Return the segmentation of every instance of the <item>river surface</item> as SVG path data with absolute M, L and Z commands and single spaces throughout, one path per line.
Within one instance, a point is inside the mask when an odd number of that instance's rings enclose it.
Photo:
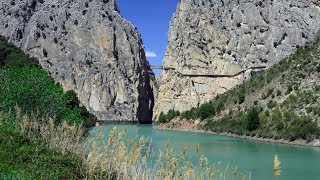
M 195 151 L 196 144 L 200 144 L 200 154 L 204 154 L 210 161 L 222 166 L 230 165 L 231 167 L 237 165 L 242 172 L 252 179 L 265 180 L 277 179 L 290 180 L 300 179 L 311 180 L 320 180 L 320 148 L 295 146 L 291 145 L 276 144 L 252 141 L 246 140 L 239 138 L 216 135 L 202 133 L 198 133 L 174 131 L 153 129 L 151 125 L 107 125 L 96 127 L 90 131 L 90 136 L 95 137 L 97 133 L 103 133 L 106 140 L 110 130 L 115 126 L 119 131 L 125 128 L 129 137 L 138 138 L 142 136 L 151 138 L 152 142 L 152 148 L 157 151 L 157 149 L 162 148 L 167 144 L 168 144 L 177 151 L 181 152 L 181 150 L 184 145 L 188 146 L 187 158 L 194 162 L 197 158 Z M 273 175 L 273 159 L 275 154 L 278 154 L 281 164 L 282 172 L 280 177 L 274 178 Z

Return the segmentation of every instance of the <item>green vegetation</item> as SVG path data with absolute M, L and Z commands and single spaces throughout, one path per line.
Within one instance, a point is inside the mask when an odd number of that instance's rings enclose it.
M 43 142 L 34 140 L 20 133 L 18 125 L 16 116 L 12 113 L 15 107 L 19 107 L 19 112 L 31 116 L 39 121 L 46 123 L 47 118 L 55 119 L 56 124 L 66 121 L 70 124 L 82 124 L 87 128 L 94 126 L 95 118 L 83 107 L 79 107 L 79 103 L 78 99 L 73 91 L 63 92 L 62 88 L 54 82 L 52 78 L 40 67 L 37 60 L 26 55 L 12 44 L 6 42 L 4 38 L 0 36 L 0 139 L 0 177 L 6 179 L 40 179 L 44 178 L 53 179 L 76 179 L 85 177 L 82 166 L 83 160 L 79 157 L 71 153 L 64 154 L 46 146 Z M 82 132 L 81 137 L 86 133 Z
M 85 177 L 81 167 L 82 165 L 82 159 L 74 155 L 70 154 L 64 155 L 48 148 L 39 143 L 34 142 L 19 133 L 12 130 L 0 124 L 0 177 L 4 179 L 38 179 L 42 178 L 55 179 L 75 179 Z
M 2 66 L 0 69 L 0 82 L 1 86 L 0 91 L 0 111 L 4 111 L 7 112 L 13 109 L 16 105 L 20 107 L 23 113 L 28 113 L 35 112 L 35 116 L 39 118 L 46 116 L 54 118 L 59 122 L 65 120 L 70 123 L 75 123 L 79 124 L 83 123 L 87 127 L 94 126 L 95 118 L 83 107 L 79 107 L 79 101 L 74 92 L 70 91 L 64 93 L 61 87 L 57 84 L 54 81 L 38 64 L 37 60 L 26 55 L 20 50 L 13 45 L 6 42 L 4 38 L 0 38 L 0 58 Z
M 159 117 L 159 122 L 162 123 L 166 123 L 169 118 L 170 120 L 174 118 L 179 116 L 180 115 L 179 111 L 171 110 L 170 109 L 166 115 L 162 112 L 161 113 Z
M 320 138 L 320 131 L 315 122 L 308 116 L 299 116 L 292 112 L 281 110 L 278 108 L 271 111 L 271 113 L 268 111 L 252 110 L 252 107 L 248 110 L 237 112 L 231 115 L 228 115 L 221 119 L 215 121 L 209 120 L 204 129 L 209 129 L 218 132 L 229 132 L 240 135 L 251 135 L 249 136 L 257 135 L 266 138 L 287 139 L 292 141 L 298 139 L 304 139 L 311 142 L 315 138 Z
M 24 54 L 20 49 L 16 48 L 13 44 L 7 43 L 6 39 L 4 37 L 0 36 L 0 66 L 7 65 L 5 66 L 20 67 L 39 67 L 38 61 L 34 58 L 32 58 Z
M 249 111 L 248 109 L 248 112 L 246 116 L 246 130 L 250 131 L 254 131 L 254 130 L 258 129 L 259 125 L 260 127 L 260 122 L 259 111 L 256 107 L 252 107 L 252 109 L 251 107 Z
M 167 118 L 163 112 L 161 112 L 161 113 L 158 120 L 160 123 L 166 123 L 167 122 Z
M 189 111 L 181 112 L 180 117 L 182 119 L 194 120 L 197 119 L 205 120 L 206 124 L 203 128 L 217 132 L 229 132 L 237 134 L 255 135 L 270 138 L 283 138 L 288 140 L 303 139 L 310 141 L 316 138 L 320 138 L 320 129 L 318 125 L 320 117 L 320 94 L 319 79 L 319 69 L 320 59 L 318 58 L 320 54 L 320 42 L 318 42 L 299 49 L 292 55 L 284 59 L 269 69 L 262 73 L 251 78 L 251 79 L 208 102 L 203 104 L 197 108 L 193 108 Z M 171 120 L 166 114 L 162 114 L 162 118 L 166 118 L 166 122 Z

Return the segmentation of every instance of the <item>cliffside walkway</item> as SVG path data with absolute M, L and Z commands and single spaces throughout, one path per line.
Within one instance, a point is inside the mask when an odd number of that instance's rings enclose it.
M 176 73 L 182 76 L 195 77 L 202 77 L 217 78 L 221 78 L 226 77 L 230 78 L 235 77 L 239 75 L 244 73 L 249 70 L 254 70 L 258 69 L 262 70 L 267 68 L 267 66 L 255 66 L 253 67 L 249 67 L 238 72 L 234 74 L 186 74 L 176 71 Z M 176 70 L 176 69 L 171 67 L 157 66 L 151 66 L 151 69 L 155 69 L 170 70 Z
M 171 67 L 157 66 L 151 66 L 151 69 L 155 69 L 168 70 L 174 70 L 176 69 Z

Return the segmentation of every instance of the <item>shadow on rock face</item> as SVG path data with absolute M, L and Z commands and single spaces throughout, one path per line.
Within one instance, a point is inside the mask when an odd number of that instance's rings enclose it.
M 140 77 L 139 81 L 140 81 L 138 88 L 139 95 L 138 98 L 139 105 L 138 108 L 137 118 L 140 124 L 151 124 L 152 122 L 153 111 L 154 103 L 154 98 L 153 89 L 150 84 L 150 75 L 147 73 L 145 73 L 145 75 Z
M 320 41 L 320 27 L 315 35 L 315 39 L 316 41 Z

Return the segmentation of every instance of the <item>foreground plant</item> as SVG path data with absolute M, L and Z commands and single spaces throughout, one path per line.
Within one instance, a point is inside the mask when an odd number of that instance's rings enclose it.
M 107 140 L 104 142 L 102 133 L 98 133 L 96 139 L 90 140 L 87 147 L 90 151 L 85 161 L 86 169 L 88 169 L 90 174 L 100 174 L 102 178 L 106 178 L 127 179 L 227 179 L 240 177 L 245 180 L 245 176 L 236 170 L 227 168 L 223 169 L 217 167 L 213 164 L 209 163 L 207 158 L 202 155 L 196 165 L 186 159 L 185 155 L 186 155 L 187 148 L 183 147 L 180 153 L 176 154 L 172 148 L 168 145 L 165 145 L 163 149 L 156 150 L 152 149 L 151 142 L 149 139 L 142 137 L 136 140 L 129 139 L 126 134 L 126 130 L 119 132 L 114 127 L 110 132 Z M 195 150 L 199 151 L 199 145 L 197 145 Z
M 51 149 L 66 155 L 74 155 L 82 158 L 83 161 L 80 167 L 82 173 L 81 177 L 85 179 L 160 179 L 233 179 L 246 178 L 243 174 L 239 173 L 237 167 L 233 169 L 228 167 L 224 169 L 209 163 L 207 158 L 203 156 L 198 156 L 199 160 L 196 165 L 187 160 L 185 157 L 187 150 L 186 146 L 177 155 L 169 145 L 159 150 L 152 149 L 151 143 L 150 139 L 142 137 L 138 139 L 132 139 L 127 136 L 126 129 L 120 132 L 114 129 L 110 132 L 107 140 L 105 141 L 102 133 L 98 133 L 96 137 L 88 140 L 84 138 L 84 131 L 82 127 L 75 125 L 71 125 L 65 122 L 58 124 L 54 124 L 53 118 L 44 118 L 40 120 L 36 119 L 34 115 L 22 115 L 18 107 L 16 108 L 15 119 L 15 129 L 24 136 Z M 198 144 L 195 148 L 198 155 L 200 146 Z
M 274 161 L 273 170 L 274 176 L 280 176 L 282 171 L 281 170 L 281 163 L 279 159 L 277 153 L 274 157 Z

